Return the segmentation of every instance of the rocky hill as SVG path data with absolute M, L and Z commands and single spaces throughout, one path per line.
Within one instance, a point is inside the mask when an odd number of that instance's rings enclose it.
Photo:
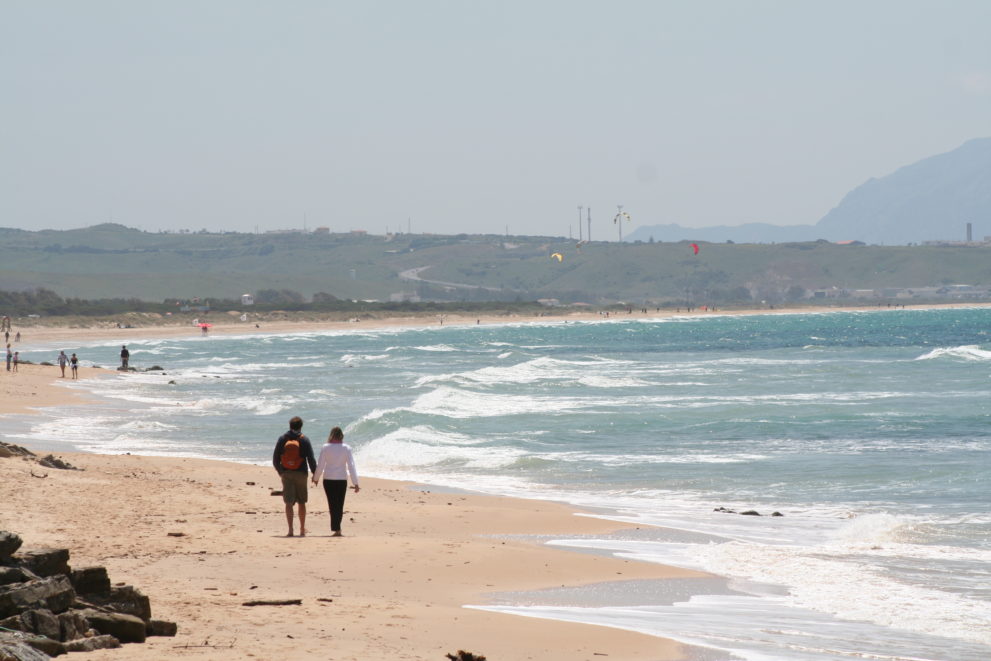
M 966 240 L 966 223 L 972 223 L 978 239 L 991 234 L 991 137 L 969 141 L 954 151 L 928 158 L 902 168 L 883 178 L 870 180 L 852 191 L 832 210 L 817 223 L 816 228 L 828 238 L 855 239 L 873 244 L 898 245 L 937 240 Z
M 972 223 L 974 240 L 981 240 L 991 233 L 991 137 L 969 141 L 955 150 L 924 159 L 880 178 L 872 178 L 846 195 L 839 204 L 814 225 L 777 226 L 757 223 L 734 226 L 688 228 L 677 225 L 657 225 L 641 227 L 627 235 L 629 241 L 667 241 L 692 240 L 770 243 L 824 239 L 831 241 L 855 240 L 875 245 L 904 245 L 934 241 L 965 241 L 966 223 Z

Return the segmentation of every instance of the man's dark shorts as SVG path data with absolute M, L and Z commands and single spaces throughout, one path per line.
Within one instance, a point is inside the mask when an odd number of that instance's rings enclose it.
M 297 503 L 306 504 L 308 496 L 307 480 L 308 476 L 307 472 L 292 470 L 285 470 L 281 474 L 283 489 L 283 500 L 288 505 L 292 505 Z

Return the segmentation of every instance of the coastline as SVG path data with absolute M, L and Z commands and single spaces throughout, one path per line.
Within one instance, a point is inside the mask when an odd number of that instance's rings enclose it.
M 578 514 L 577 508 L 555 503 L 466 493 L 453 494 L 405 482 L 365 478 L 361 494 L 348 494 L 344 539 L 330 539 L 323 493 L 311 487 L 307 538 L 286 538 L 283 502 L 268 494 L 281 486 L 272 468 L 216 460 L 71 452 L 58 455 L 83 471 L 46 469 L 21 458 L 0 459 L 0 528 L 20 534 L 27 548 L 70 548 L 72 566 L 105 565 L 114 579 L 136 586 L 150 598 L 155 616 L 179 623 L 177 638 L 151 638 L 144 644 L 86 654 L 91 660 L 158 659 L 167 656 L 195 659 L 263 658 L 338 659 L 394 658 L 435 660 L 462 649 L 494 659 L 608 659 L 668 661 L 692 658 L 691 649 L 674 641 L 620 629 L 517 616 L 464 607 L 490 602 L 488 595 L 612 581 L 706 577 L 701 572 L 552 548 L 525 536 L 605 534 L 631 526 Z M 85 396 L 60 385 L 59 367 L 21 364 L 19 373 L 0 377 L 0 417 L 29 414 L 42 407 L 85 404 Z M 244 607 L 243 602 L 258 599 L 303 599 L 300 606 Z M 63 333 L 31 334 L 32 343 L 69 339 Z M 81 378 L 98 378 L 112 371 L 80 367 Z
M 476 591 L 468 596 L 461 604 L 475 605 L 484 604 L 491 598 L 498 601 L 500 596 L 490 597 L 493 592 L 513 591 L 512 588 L 503 588 L 503 583 L 498 583 L 498 587 L 492 587 L 486 584 L 486 590 L 482 591 L 478 590 L 479 585 L 476 583 Z M 280 332 L 291 333 L 295 332 L 302 333 L 318 333 L 322 331 L 326 332 L 323 327 L 319 324 L 302 325 L 298 324 L 288 324 L 286 329 Z M 514 324 L 524 324 L 528 322 L 532 322 L 537 325 L 560 323 L 563 321 L 569 321 L 570 319 L 552 318 L 524 319 L 513 319 L 509 320 L 503 319 L 502 323 L 508 322 Z M 670 627 L 665 631 L 661 631 L 662 635 L 669 635 L 684 639 L 686 636 L 678 634 L 685 634 L 691 631 L 693 624 L 686 620 L 683 627 L 672 628 Z M 609 581 L 615 578 L 623 578 L 618 576 L 610 576 L 603 578 L 594 573 L 587 576 L 583 574 L 575 574 L 575 576 L 581 576 L 582 580 L 573 582 L 569 581 L 568 585 L 579 584 L 583 584 L 592 581 Z M 509 652 L 502 657 L 505 658 L 524 658 L 535 653 L 539 654 L 541 651 L 533 652 L 528 646 L 519 647 L 518 645 L 514 650 Z M 506 624 L 506 620 L 501 620 L 495 624 L 487 625 L 490 626 L 498 626 L 504 633 L 507 632 L 513 637 L 518 631 L 515 624 Z M 469 649 L 472 651 L 483 654 L 488 654 L 492 659 L 494 655 L 492 648 L 487 650 L 481 647 L 470 648 L 468 644 L 459 643 L 460 647 Z M 631 654 L 629 658 L 662 658 L 651 651 L 643 652 L 642 650 Z M 936 308 L 929 306 L 920 306 L 920 308 L 929 309 L 939 309 L 944 307 L 963 308 L 984 308 L 987 306 L 973 305 L 955 305 L 953 306 L 939 306 Z M 525 587 L 516 592 L 526 592 L 535 588 L 548 587 L 557 587 L 563 583 L 550 583 L 548 584 L 540 584 L 530 587 Z M 387 537 L 382 537 L 383 542 L 391 545 L 397 537 L 407 534 L 402 532 L 394 532 Z M 802 314 L 809 311 L 789 309 L 791 310 L 784 310 L 766 311 L 773 314 L 775 313 L 786 314 Z M 97 343 L 101 345 L 101 352 L 102 360 L 106 360 L 106 342 L 102 341 L 103 337 L 99 332 L 96 337 L 100 338 Z M 543 627 L 549 622 L 560 623 L 553 620 L 535 620 L 534 628 L 535 626 L 537 631 L 544 631 Z M 371 323 L 367 323 L 364 329 L 356 327 L 352 325 L 346 325 L 343 327 L 354 331 L 371 330 L 375 327 Z M 379 650 L 376 648 L 369 647 L 354 656 L 340 658 L 366 658 L 367 654 L 373 649 Z M 582 654 L 581 650 L 576 651 L 572 650 L 570 655 L 565 658 L 591 658 L 586 654 Z M 176 335 L 184 335 L 189 336 L 190 327 L 175 327 Z M 267 555 L 255 557 L 260 563 L 256 566 L 265 567 L 269 561 Z M 411 322 L 404 322 L 408 325 L 415 325 L 421 328 L 425 327 L 424 319 L 418 319 Z M 71 338 L 64 338 L 71 342 L 81 340 L 78 329 L 71 333 Z M 567 534 L 575 534 L 575 532 L 569 533 L 557 533 L 553 530 L 540 530 L 533 531 L 537 533 L 566 535 Z M 437 627 L 442 636 L 455 629 L 449 626 L 447 627 Z M 586 631 L 589 629 L 599 629 L 597 627 L 586 625 L 577 625 L 580 627 L 574 631 Z M 114 575 L 116 579 L 126 579 L 129 583 L 132 582 L 141 587 L 143 586 L 136 581 L 132 581 L 128 576 L 120 576 Z M 432 577 L 428 577 L 428 582 L 430 586 L 436 588 L 438 586 L 437 579 Z M 570 641 L 578 638 L 575 637 L 580 635 L 584 636 L 586 634 L 580 634 L 574 633 L 572 634 L 561 634 L 567 636 L 566 640 Z M 276 509 L 270 509 L 268 516 L 277 511 L 281 513 L 281 502 L 278 502 Z M 830 310 L 815 310 L 811 312 L 819 312 L 825 314 L 829 314 L 829 312 L 838 312 L 841 310 L 835 309 Z M 618 524 L 611 530 L 625 529 L 629 529 L 629 525 Z M 228 649 L 226 656 L 220 655 L 215 658 L 228 658 L 235 653 Z M 591 655 L 598 657 L 599 654 L 606 654 L 610 652 L 595 650 Z M 882 311 L 882 309 L 876 308 L 863 308 L 858 311 Z M 263 328 L 257 331 L 264 334 L 273 332 L 270 328 Z M 379 602 L 373 603 L 369 602 L 367 605 L 377 609 L 381 606 Z M 523 500 L 524 508 L 528 505 L 540 501 Z M 411 562 L 405 556 L 399 555 L 399 562 Z M 240 510 L 234 509 L 232 516 L 239 516 L 244 513 Z M 590 321 L 597 321 L 601 319 L 597 314 L 587 319 Z M 457 502 L 452 497 L 448 496 L 446 502 L 452 502 L 456 508 Z M 695 318 L 701 318 L 707 315 L 705 313 L 690 315 Z M 415 658 L 435 658 L 436 655 L 432 653 L 421 657 Z M 190 600 L 196 598 L 196 592 L 190 592 L 188 596 Z M 344 338 L 332 338 L 336 341 L 341 341 L 348 342 L 346 334 Z M 430 609 L 437 607 L 432 605 L 423 606 L 423 602 L 419 602 L 421 607 Z M 198 339 L 198 329 L 194 329 L 192 334 L 195 339 Z M 623 320 L 630 319 L 625 314 L 615 318 Z M 200 343 L 195 341 L 187 345 L 191 347 L 196 347 Z M 765 311 L 751 311 L 750 314 L 765 314 Z M 404 575 L 395 577 L 401 580 L 408 580 L 408 577 Z M 392 483 L 402 485 L 398 488 L 407 488 L 407 483 Z M 550 646 L 544 649 L 551 650 L 555 650 L 553 643 L 549 643 Z M 57 368 L 49 367 L 53 375 L 57 373 Z M 439 537 L 443 539 L 448 539 L 442 530 Z M 512 609 L 504 609 L 502 615 L 512 612 Z M 556 564 L 562 561 L 558 557 L 551 561 Z M 39 347 L 39 351 L 44 350 L 47 356 L 48 348 Z M 599 535 L 603 534 L 603 531 L 597 531 L 591 534 Z M 433 593 L 427 595 L 428 601 L 434 597 Z M 280 616 L 278 612 L 271 616 L 277 618 L 286 616 Z M 121 329 L 122 334 L 134 329 Z M 244 575 L 251 575 L 251 567 L 249 562 L 248 573 Z M 410 532 L 410 534 L 420 534 L 422 530 Z M 349 509 L 354 502 L 350 497 L 349 499 Z M 568 619 L 566 614 L 561 616 L 562 621 Z M 153 337 L 161 337 L 161 335 L 149 335 L 149 340 Z M 564 508 L 570 512 L 574 513 L 574 508 Z M 56 388 L 56 390 L 64 391 L 70 389 L 62 388 Z M 115 339 L 109 344 L 112 346 L 118 341 Z M 521 598 L 525 601 L 528 596 L 524 594 Z M 281 517 L 276 515 L 276 520 L 281 522 Z M 486 530 L 476 534 L 486 535 Z M 403 658 L 411 658 L 407 652 Z M 230 332 L 238 332 L 242 329 L 235 329 Z M 123 476 L 125 480 L 132 476 L 125 475 Z M 250 511 L 258 513 L 253 509 L 245 510 L 245 512 Z M 205 594 L 209 596 L 212 591 L 208 590 Z M 543 656 L 540 658 L 556 658 L 549 656 Z M 716 316 L 723 316 L 721 310 Z M 692 641 L 692 637 L 688 634 L 687 638 Z M 639 320 L 635 314 L 632 319 Z M 314 499 L 318 497 L 318 494 L 313 494 Z M 474 325 L 473 321 L 465 325 Z M 630 586 L 631 591 L 636 588 L 634 586 Z M 642 630 L 654 630 L 648 627 Z M 334 645 L 330 645 L 327 649 L 332 649 Z M 121 451 L 130 448 L 122 447 Z M 451 649 L 447 652 L 453 652 L 455 649 Z M 748 313 L 740 312 L 737 314 L 746 314 Z M 277 528 L 279 524 L 276 522 L 275 527 Z M 153 597 L 152 601 L 154 606 L 155 601 Z M 335 558 L 338 554 L 334 553 L 333 555 Z M 319 494 L 320 499 L 322 499 L 322 494 Z M 527 618 L 514 618 L 517 619 L 529 619 Z M 485 510 L 477 510 L 482 513 Z M 266 525 L 270 522 L 266 519 Z M 31 545 L 31 539 L 27 542 Z M 388 622 L 382 626 L 388 626 Z M 277 636 L 282 634 L 275 632 Z M 685 314 L 681 316 L 688 318 Z M 402 324 L 405 320 L 398 322 Z M 447 588 L 445 585 L 444 589 L 446 592 Z M 287 598 L 293 595 L 286 595 Z M 431 610 L 430 613 L 437 613 Z M 378 341 L 383 341 L 380 337 Z M 209 476 L 206 481 L 210 481 Z M 418 500 L 416 505 L 420 505 Z M 442 527 L 448 525 L 444 523 Z M 161 614 L 156 611 L 156 615 Z M 528 638 L 526 642 L 531 642 Z M 876 323 L 874 322 L 865 322 L 866 323 Z M 469 332 L 468 337 L 472 336 Z M 127 381 L 125 378 L 122 383 Z M 360 495 L 365 496 L 364 492 Z M 439 654 L 442 658 L 443 653 Z M 121 658 L 119 657 L 109 657 L 112 658 Z M 58 345 L 49 345 L 53 347 Z M 85 455 L 89 457 L 94 455 Z M 507 541 L 501 539 L 498 541 Z M 703 623 L 706 621 L 703 617 Z M 973 658 L 982 658 L 978 656 Z M 674 315 L 665 315 L 668 316 L 676 316 Z M 279 501 L 276 497 L 274 500 Z M 450 508 L 451 504 L 446 507 Z M 719 580 L 717 579 L 708 579 L 711 580 Z M 84 423 L 81 427 L 85 427 Z M 483 577 L 483 581 L 487 577 Z M 606 328 L 601 329 L 606 331 Z M 579 602 L 583 604 L 586 602 Z M 759 624 L 754 626 L 760 626 Z M 705 658 L 709 658 L 707 655 Z
M 216 311 L 208 318 L 211 325 L 207 335 L 262 335 L 315 332 L 369 330 L 393 328 L 516 324 L 642 320 L 715 316 L 777 315 L 846 312 L 879 312 L 883 311 L 967 308 L 990 308 L 990 302 L 959 303 L 908 305 L 897 308 L 866 305 L 820 306 L 702 310 L 698 309 L 688 312 L 666 309 L 642 311 L 600 313 L 590 311 L 559 314 L 552 308 L 544 315 L 453 314 L 341 319 L 335 317 L 292 313 L 274 313 L 266 318 L 253 318 L 241 323 L 238 316 Z M 14 320 L 14 330 L 23 331 L 24 337 L 16 349 L 38 343 L 49 344 L 102 340 L 123 343 L 178 337 L 198 337 L 202 335 L 198 327 L 189 322 L 143 315 L 127 318 L 132 327 L 119 328 L 111 322 L 51 317 L 30 320 L 26 326 L 20 318 Z
M 86 654 L 88 659 L 157 659 L 172 655 L 193 659 L 265 658 L 336 659 L 399 658 L 433 660 L 463 649 L 495 659 L 633 659 L 673 660 L 686 658 L 686 651 L 676 642 L 621 630 L 506 615 L 463 607 L 486 602 L 488 593 L 581 585 L 605 581 L 701 577 L 705 574 L 665 566 L 555 549 L 516 537 L 540 534 L 603 534 L 629 526 L 575 514 L 574 508 L 553 503 L 471 494 L 438 493 L 403 482 L 366 478 L 361 493 L 348 495 L 344 538 L 330 538 L 323 494 L 311 487 L 306 538 L 286 538 L 282 499 L 268 494 L 280 484 L 272 468 L 201 459 L 64 453 L 59 456 L 83 471 L 43 469 L 33 462 L 12 458 L 0 460 L 0 496 L 5 504 L 0 528 L 14 531 L 25 540 L 25 548 L 70 548 L 72 566 L 106 565 L 113 579 L 135 585 L 150 598 L 154 616 L 179 623 L 177 638 L 151 638 L 144 644 Z M 301 606 L 244 607 L 245 600 L 302 599 Z

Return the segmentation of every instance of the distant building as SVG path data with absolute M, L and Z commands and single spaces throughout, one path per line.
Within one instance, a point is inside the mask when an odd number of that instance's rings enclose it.
M 254 305 L 254 300 L 253 295 L 249 294 L 243 294 L 241 297 L 241 301 L 242 305 Z
M 330 232 L 330 228 L 326 227 L 318 227 L 314 229 L 313 233 L 316 234 L 329 234 Z
M 398 292 L 389 295 L 389 302 L 406 302 L 417 303 L 421 301 L 421 297 L 414 292 Z

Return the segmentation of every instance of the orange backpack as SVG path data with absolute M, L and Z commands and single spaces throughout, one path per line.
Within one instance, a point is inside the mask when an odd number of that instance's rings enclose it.
M 280 461 L 283 468 L 290 470 L 296 470 L 302 465 L 303 461 L 300 451 L 300 443 L 299 439 L 293 438 L 288 438 L 285 443 Z

